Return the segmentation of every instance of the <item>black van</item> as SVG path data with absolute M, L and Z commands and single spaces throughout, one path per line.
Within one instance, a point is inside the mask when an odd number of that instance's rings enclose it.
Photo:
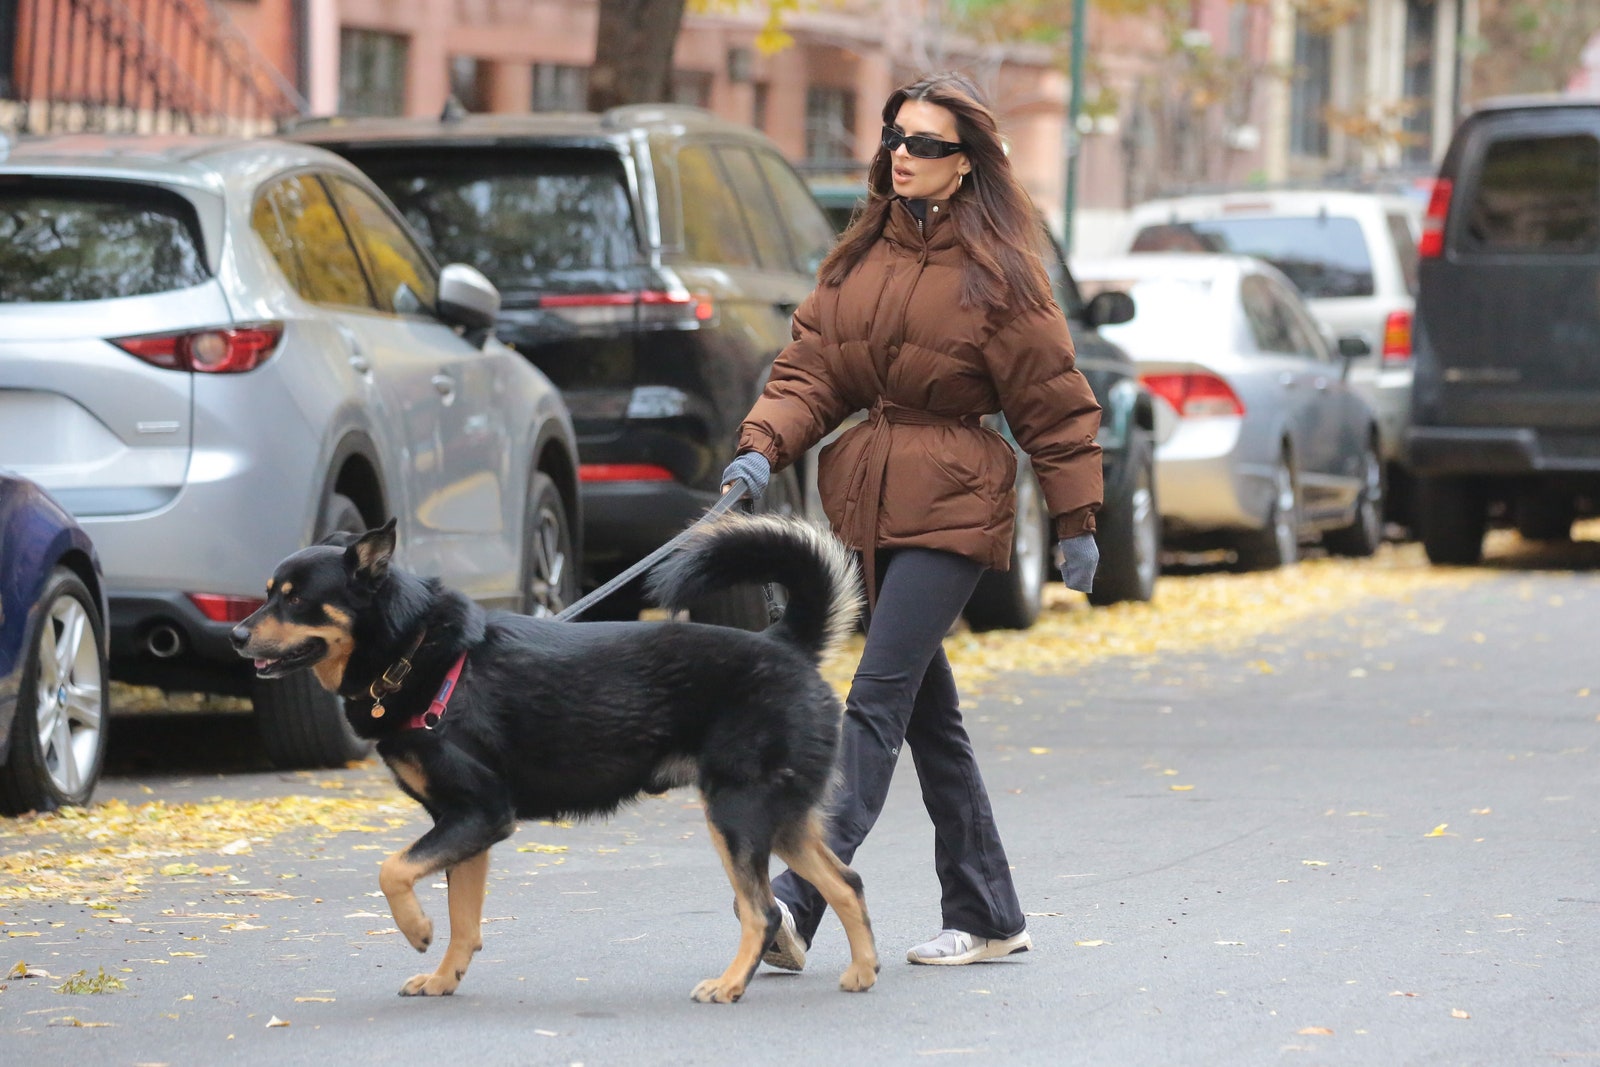
M 1525 538 L 1566 539 L 1575 518 L 1595 514 L 1600 502 L 1600 101 L 1510 98 L 1486 104 L 1461 123 L 1447 152 L 1424 219 L 1416 320 L 1413 399 L 1406 454 L 1418 481 L 1417 530 L 1432 563 L 1471 564 L 1481 559 L 1484 530 L 1491 520 L 1511 522 Z

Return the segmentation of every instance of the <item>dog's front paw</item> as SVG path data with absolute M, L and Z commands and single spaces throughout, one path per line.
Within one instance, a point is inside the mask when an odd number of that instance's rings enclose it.
M 848 992 L 863 992 L 868 990 L 876 983 L 876 968 L 864 966 L 860 964 L 852 963 L 841 976 L 839 985 L 841 990 Z
M 431 974 L 421 974 L 414 976 L 403 985 L 399 993 L 402 996 L 451 996 L 460 984 L 460 974 L 441 974 L 436 972 Z
M 745 990 L 745 985 L 741 983 L 725 982 L 722 978 L 705 980 L 699 983 L 691 993 L 692 999 L 700 1003 L 733 1003 L 739 1000 Z
M 431 945 L 433 934 L 433 921 L 419 909 L 413 917 L 409 917 L 407 921 L 401 922 L 397 914 L 396 919 L 397 924 L 410 944 L 420 953 L 425 953 Z

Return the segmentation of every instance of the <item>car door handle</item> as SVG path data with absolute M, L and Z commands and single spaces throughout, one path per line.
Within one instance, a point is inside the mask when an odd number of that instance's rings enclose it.
M 453 378 L 446 374 L 441 373 L 433 376 L 430 380 L 436 391 L 447 400 L 453 397 L 455 390 L 455 383 Z
M 363 349 L 357 334 L 346 326 L 338 325 L 338 331 L 349 347 L 348 363 L 359 374 L 365 375 L 370 372 L 372 366 Z
M 1294 388 L 1297 384 L 1297 379 L 1295 375 L 1289 372 L 1281 372 L 1278 379 L 1280 384 L 1286 388 Z

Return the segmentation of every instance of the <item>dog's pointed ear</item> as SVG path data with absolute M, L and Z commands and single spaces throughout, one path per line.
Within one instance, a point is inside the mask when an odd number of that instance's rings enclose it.
M 392 518 L 382 526 L 362 534 L 345 548 L 344 562 L 347 573 L 353 578 L 375 587 L 381 584 L 387 576 L 389 565 L 396 547 L 396 521 Z

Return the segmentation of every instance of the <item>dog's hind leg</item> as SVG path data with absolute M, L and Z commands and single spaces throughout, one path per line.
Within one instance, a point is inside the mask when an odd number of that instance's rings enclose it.
M 702 1003 L 733 1003 L 742 996 L 757 966 L 767 940 L 776 932 L 779 914 L 773 900 L 767 869 L 769 853 L 765 848 L 755 849 L 752 842 L 739 838 L 731 841 L 718 826 L 708 803 L 707 820 L 711 836 L 735 892 L 737 912 L 741 928 L 740 940 L 735 956 L 721 976 L 700 982 L 691 993 L 692 999 Z
M 439 966 L 433 974 L 419 974 L 407 981 L 400 991 L 401 995 L 447 996 L 453 994 L 467 970 L 473 955 L 482 948 L 481 925 L 490 853 L 486 850 L 447 869 L 450 940 Z
M 794 873 L 812 884 L 838 916 L 845 930 L 851 951 L 851 962 L 839 980 L 843 991 L 857 992 L 869 990 L 875 982 L 879 964 L 860 877 L 839 859 L 826 844 L 820 819 L 813 814 L 799 830 L 796 837 L 786 840 L 781 836 L 774 849 Z

